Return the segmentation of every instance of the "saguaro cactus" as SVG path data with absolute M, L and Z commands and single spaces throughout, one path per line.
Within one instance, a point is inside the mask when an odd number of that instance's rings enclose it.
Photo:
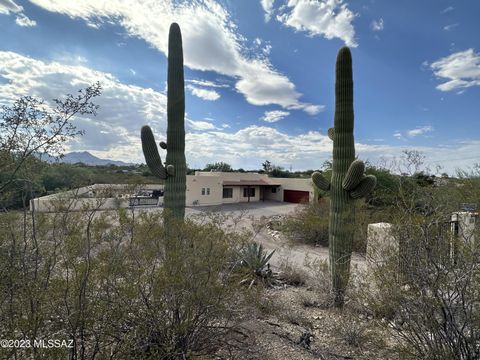
M 334 303 L 336 307 L 342 307 L 344 302 L 344 294 L 349 279 L 354 227 L 354 201 L 368 194 L 376 186 L 376 178 L 371 175 L 365 176 L 364 172 L 365 168 L 363 161 L 355 160 L 355 152 L 353 131 L 354 123 L 353 96 L 352 61 L 349 47 L 343 47 L 338 53 L 336 62 L 335 107 L 334 127 L 328 130 L 328 135 L 333 141 L 333 165 L 331 182 L 318 172 L 312 173 L 312 181 L 319 188 L 325 191 L 330 191 L 329 240 L 329 264 L 332 282 L 332 288 L 335 298 Z
M 168 75 L 167 80 L 168 84 L 167 95 L 167 143 L 161 142 L 160 147 L 167 150 L 167 154 L 164 167 L 161 160 L 152 131 L 149 126 L 142 127 L 141 134 L 143 152 L 148 166 L 154 175 L 165 180 L 165 184 L 164 207 L 173 215 L 178 218 L 184 219 L 185 209 L 186 176 L 185 141 L 185 127 L 184 122 L 185 106 L 184 78 L 182 40 L 180 28 L 177 23 L 172 23 L 169 32 L 168 55 Z

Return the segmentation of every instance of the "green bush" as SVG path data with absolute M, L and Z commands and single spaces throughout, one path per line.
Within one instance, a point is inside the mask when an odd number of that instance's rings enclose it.
M 96 358 L 186 359 L 213 353 L 224 343 L 226 334 L 234 324 L 243 306 L 243 294 L 247 288 L 239 286 L 231 263 L 239 236 L 225 232 L 215 223 L 175 222 L 172 229 L 163 228 L 161 214 L 133 213 L 123 209 L 116 213 L 99 213 L 92 209 L 85 212 L 36 214 L 33 221 L 13 213 L 0 213 L 0 337 L 4 339 L 55 339 L 72 341 L 73 348 L 46 349 L 36 348 L 34 357 L 32 348 L 0 348 L 0 358 L 11 358 L 85 359 Z
M 299 207 L 295 213 L 287 217 L 282 225 L 281 229 L 291 241 L 314 245 L 328 246 L 328 227 L 329 205 L 328 201 L 324 200 L 320 202 L 308 204 L 304 206 Z
M 380 261 L 370 262 L 367 274 L 362 285 L 358 301 L 367 306 L 368 310 L 383 320 L 379 323 L 398 340 L 398 351 L 407 359 L 449 360 L 458 359 L 463 360 L 478 359 L 480 355 L 480 250 L 474 242 L 457 239 L 453 241 L 456 255 L 451 258 L 449 250 L 453 235 L 443 225 L 444 216 L 437 217 L 425 218 L 419 224 L 405 223 L 397 224 L 394 235 L 400 242 L 399 252 L 392 252 Z M 480 235 L 477 228 L 476 236 Z

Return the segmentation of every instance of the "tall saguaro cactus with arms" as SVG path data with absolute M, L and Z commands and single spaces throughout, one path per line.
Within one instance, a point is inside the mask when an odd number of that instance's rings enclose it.
M 332 288 L 335 298 L 334 303 L 336 307 L 342 307 L 344 303 L 344 296 L 350 273 L 350 264 L 352 249 L 355 200 L 360 198 L 372 191 L 376 184 L 376 177 L 364 174 L 365 166 L 361 160 L 355 160 L 355 152 L 353 131 L 354 123 L 352 62 L 351 53 L 348 47 L 344 47 L 338 51 L 336 66 L 335 107 L 334 127 L 328 130 L 328 135 L 333 141 L 333 165 L 331 182 L 318 172 L 312 173 L 312 181 L 320 189 L 330 192 L 329 245 L 329 263 L 332 282 Z
M 180 28 L 177 23 L 172 23 L 169 32 L 168 55 L 168 75 L 167 80 L 168 84 L 167 95 L 167 143 L 161 142 L 160 147 L 167 150 L 167 154 L 164 167 L 161 160 L 152 131 L 148 125 L 141 128 L 141 136 L 143 152 L 148 166 L 153 174 L 161 179 L 165 180 L 164 208 L 177 218 L 183 219 L 185 212 L 186 174 L 185 143 L 185 127 L 184 122 L 185 106 L 184 78 L 182 40 Z

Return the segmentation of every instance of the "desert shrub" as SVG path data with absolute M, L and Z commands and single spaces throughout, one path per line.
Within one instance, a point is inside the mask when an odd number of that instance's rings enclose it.
M 58 359 L 67 357 L 76 359 L 99 358 L 185 359 L 213 353 L 223 344 L 226 332 L 230 330 L 244 304 L 242 295 L 246 289 L 239 286 L 230 262 L 238 236 L 221 230 L 217 224 L 207 222 L 200 224 L 192 221 L 178 222 L 168 229 L 163 226 L 161 214 L 140 213 L 134 215 L 124 210 L 114 214 L 100 213 L 93 209 L 80 212 L 68 212 L 45 214 L 0 213 L 0 337 L 4 339 L 55 339 L 71 341 L 72 347 L 51 349 L 0 348 L 0 358 L 39 358 Z
M 399 340 L 399 350 L 406 358 L 417 359 L 477 359 L 480 355 L 480 250 L 475 242 L 467 239 L 454 239 L 437 218 L 424 218 L 423 222 L 415 224 L 402 224 L 397 226 L 394 235 L 400 241 L 400 251 L 393 251 L 380 261 L 370 262 L 368 278 L 364 284 L 368 291 L 362 301 L 379 317 L 384 318 L 381 323 Z M 456 255 L 452 256 L 449 250 L 450 246 L 454 246 Z
M 328 247 L 329 241 L 329 204 L 328 197 L 317 203 L 308 204 L 298 208 L 295 213 L 286 217 L 283 223 L 281 223 L 280 229 L 292 242 Z M 353 225 L 355 229 L 352 246 L 353 251 L 363 253 L 366 251 L 368 224 L 378 222 L 389 221 L 391 217 L 390 213 L 391 209 L 384 209 L 374 208 L 362 202 L 357 202 L 355 206 L 355 222 Z
M 300 286 L 305 285 L 308 275 L 305 271 L 293 263 L 287 258 L 281 260 L 279 267 L 279 279 L 283 282 L 288 285 L 295 286 Z
M 328 201 L 324 200 L 320 202 L 309 204 L 299 207 L 295 213 L 287 217 L 286 217 L 281 229 L 291 241 L 314 245 L 328 246 L 328 233 L 329 205 Z
M 327 260 L 315 259 L 311 259 L 307 257 L 305 259 L 305 266 L 311 271 L 312 275 L 311 279 L 312 283 L 312 287 L 317 296 L 316 306 L 324 309 L 329 308 L 333 305 L 333 297 L 331 289 L 331 285 L 329 268 Z
M 336 327 L 335 332 L 338 338 L 343 341 L 347 344 L 352 347 L 365 347 L 368 343 L 370 341 L 367 324 L 358 320 L 351 316 L 344 316 L 339 322 Z

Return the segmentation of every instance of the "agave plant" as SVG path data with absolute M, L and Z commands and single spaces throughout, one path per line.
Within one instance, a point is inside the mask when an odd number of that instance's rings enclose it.
M 262 245 L 256 242 L 252 242 L 245 246 L 241 252 L 240 266 L 246 271 L 246 277 L 241 281 L 241 285 L 249 282 L 249 287 L 253 286 L 259 280 L 265 284 L 270 284 L 273 277 L 273 273 L 270 267 L 269 261 L 275 252 L 275 250 L 267 254 Z

